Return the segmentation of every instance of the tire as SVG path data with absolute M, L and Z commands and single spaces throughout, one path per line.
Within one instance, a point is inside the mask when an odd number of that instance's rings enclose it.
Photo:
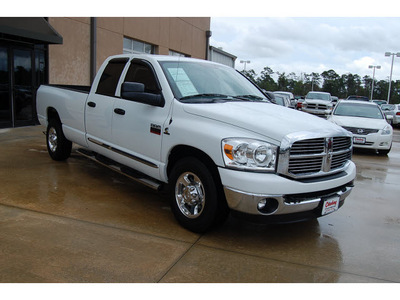
M 61 161 L 66 160 L 70 156 L 72 147 L 72 142 L 66 139 L 63 133 L 61 124 L 58 120 L 54 119 L 50 119 L 47 129 L 46 135 L 46 139 L 47 149 L 50 156 L 53 160 L 57 161 Z
M 385 156 L 390 152 L 391 148 L 390 146 L 390 149 L 386 150 L 378 150 L 378 154 L 381 156 Z
M 177 221 L 185 228 L 196 233 L 203 233 L 223 223 L 228 216 L 229 210 L 225 200 L 219 178 L 216 177 L 205 164 L 196 158 L 192 157 L 188 157 L 181 160 L 176 163 L 173 168 L 170 175 L 170 194 L 171 208 Z

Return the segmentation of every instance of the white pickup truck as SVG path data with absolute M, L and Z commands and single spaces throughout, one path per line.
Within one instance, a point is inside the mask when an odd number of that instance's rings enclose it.
M 225 221 L 229 211 L 266 222 L 294 222 L 322 216 L 337 210 L 351 191 L 356 173 L 355 164 L 351 161 L 352 151 L 351 134 L 340 127 L 317 117 L 270 103 L 260 89 L 232 68 L 202 60 L 164 56 L 134 54 L 113 56 L 107 59 L 101 67 L 91 87 L 42 85 L 37 92 L 37 109 L 39 122 L 47 128 L 46 134 L 48 151 L 53 160 L 64 160 L 69 157 L 73 143 L 80 145 L 79 152 L 86 156 L 156 189 L 167 186 L 170 193 L 171 208 L 178 222 L 186 228 L 195 232 L 204 232 Z

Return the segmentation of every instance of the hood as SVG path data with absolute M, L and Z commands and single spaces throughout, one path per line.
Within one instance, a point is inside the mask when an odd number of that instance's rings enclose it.
M 187 113 L 198 116 L 211 119 L 242 128 L 275 140 L 279 142 L 287 135 L 299 132 L 303 132 L 321 133 L 323 136 L 340 132 L 346 135 L 347 131 L 336 125 L 321 118 L 299 111 L 270 103 L 250 102 L 227 102 L 225 103 L 199 104 L 185 104 L 184 109 Z
M 388 125 L 387 121 L 384 119 L 375 119 L 358 117 L 340 116 L 335 116 L 333 115 L 330 120 L 336 124 L 340 126 L 350 127 L 363 128 L 374 129 L 381 130 Z

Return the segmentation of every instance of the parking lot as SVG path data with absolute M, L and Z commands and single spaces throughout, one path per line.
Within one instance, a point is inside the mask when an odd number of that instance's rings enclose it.
M 201 235 L 190 232 L 177 225 L 164 195 L 153 191 L 86 159 L 75 153 L 65 162 L 55 162 L 48 157 L 42 126 L 30 127 L 0 130 L 0 282 L 66 282 L 70 283 L 99 282 L 192 282 L 240 282 L 291 283 L 336 282 L 367 283 L 400 282 L 400 130 L 396 129 L 392 150 L 388 156 L 379 156 L 369 152 L 357 152 L 352 156 L 358 168 L 355 188 L 340 210 L 317 220 L 301 223 L 271 226 L 251 223 L 231 217 L 220 229 Z

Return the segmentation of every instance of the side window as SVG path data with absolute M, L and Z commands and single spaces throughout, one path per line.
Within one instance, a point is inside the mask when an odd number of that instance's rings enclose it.
M 148 66 L 147 65 L 135 62 L 132 62 L 129 68 L 124 81 L 127 82 L 136 82 L 141 83 L 145 85 L 145 92 L 147 93 L 160 94 L 160 90 L 156 79 L 153 70 Z
M 129 58 L 117 58 L 110 61 L 104 70 L 99 82 L 96 92 L 98 94 L 109 96 L 115 96 L 116 88 L 122 72 L 128 59 Z

